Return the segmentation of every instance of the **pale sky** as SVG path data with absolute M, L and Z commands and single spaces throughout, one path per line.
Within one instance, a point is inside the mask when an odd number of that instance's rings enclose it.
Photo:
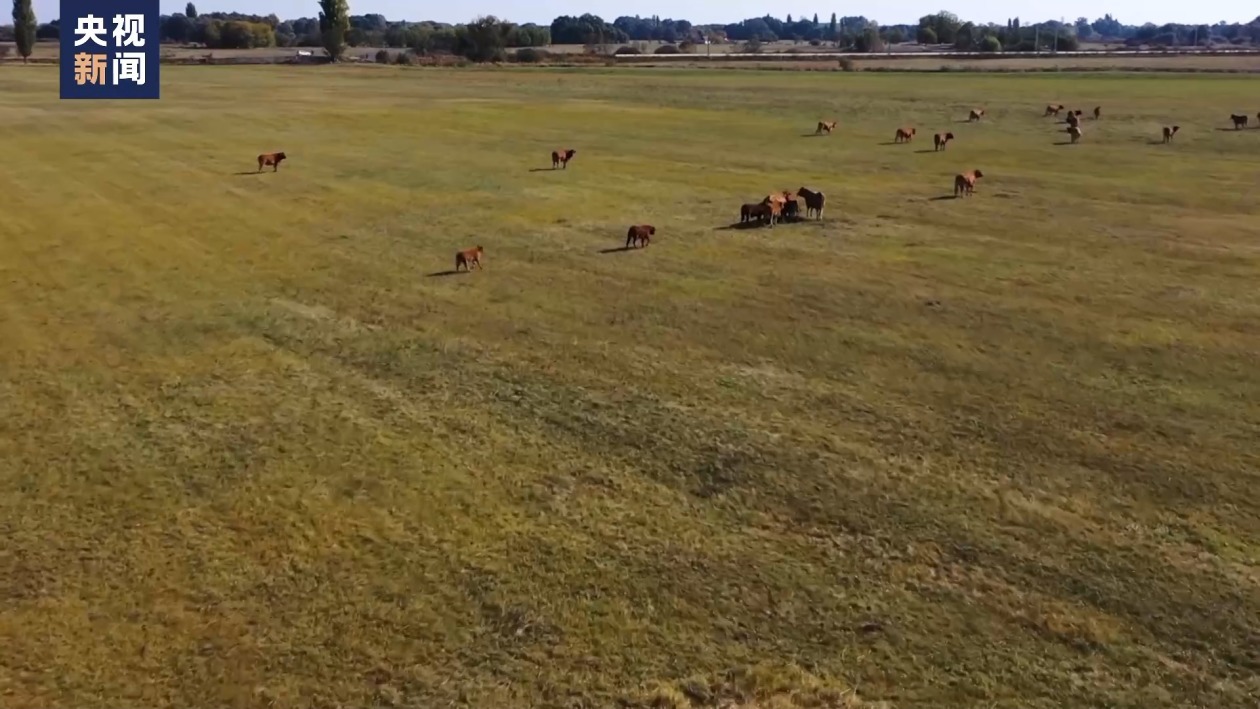
M 812 6 L 774 0 L 586 0 L 536 0 L 516 3 L 509 0 L 472 0 L 449 3 L 418 3 L 399 0 L 349 0 L 352 14 L 380 13 L 392 20 L 465 22 L 480 14 L 492 14 L 517 23 L 532 22 L 547 25 L 558 15 L 593 13 L 610 22 L 620 15 L 660 16 L 664 18 L 685 19 L 697 24 L 728 23 L 771 14 L 781 19 L 790 12 L 794 18 L 816 14 L 825 22 L 833 11 L 840 15 L 863 15 L 884 24 L 916 24 L 919 17 L 945 9 L 969 21 L 1004 23 L 1009 18 L 1018 16 L 1026 23 L 1061 18 L 1071 21 L 1083 15 L 1091 20 L 1108 13 L 1125 24 L 1181 22 L 1185 23 L 1248 22 L 1260 14 L 1260 8 L 1253 0 L 1201 0 L 1190 2 L 1128 0 L 1037 2 L 1017 0 L 1002 4 L 975 0 L 907 0 L 894 4 L 872 0 Z M 318 16 L 317 0 L 206 0 L 194 3 L 200 12 L 223 11 L 248 12 L 263 15 L 274 13 L 282 19 Z M 55 19 L 59 12 L 59 0 L 33 0 L 39 22 Z M 163 14 L 183 11 L 186 0 L 161 0 Z

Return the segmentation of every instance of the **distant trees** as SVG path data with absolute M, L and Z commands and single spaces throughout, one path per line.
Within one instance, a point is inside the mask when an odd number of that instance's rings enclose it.
M 13 7 L 12 14 L 14 22 L 13 28 L 15 44 L 25 64 L 33 50 L 36 38 L 37 23 L 31 0 L 13 0 Z
M 590 45 L 619 44 L 630 40 L 629 36 L 623 31 L 606 22 L 602 18 L 588 13 L 579 17 L 563 16 L 555 18 L 550 27 L 550 38 L 554 44 L 571 44 Z
M 1248 23 L 1125 25 L 1110 15 L 1091 21 L 1083 17 L 1067 23 L 1051 21 L 1028 25 L 1013 17 L 1002 24 L 968 24 L 947 11 L 920 17 L 917 24 L 882 27 L 862 16 L 830 17 L 828 22 L 792 15 L 780 19 L 766 15 L 724 25 L 695 25 L 686 20 L 622 15 L 610 23 L 593 14 L 557 17 L 549 26 L 518 25 L 496 18 L 494 35 L 486 35 L 490 27 L 476 27 L 443 23 L 392 21 L 380 14 L 349 15 L 348 0 L 319 0 L 319 16 L 280 21 L 278 17 L 232 12 L 199 13 L 193 3 L 187 3 L 184 12 L 160 16 L 159 36 L 163 42 L 204 44 L 208 48 L 291 47 L 322 47 L 339 57 L 346 47 L 410 49 L 416 54 L 458 53 L 480 61 L 511 48 L 543 48 L 553 43 L 586 45 L 590 50 L 604 54 L 619 43 L 658 41 L 681 46 L 710 38 L 717 42 L 728 41 L 761 51 L 765 43 L 788 39 L 817 46 L 826 41 L 859 51 L 881 51 L 884 43 L 897 43 L 912 38 L 923 44 L 945 44 L 971 51 L 1069 51 L 1080 47 L 1080 41 L 1123 41 L 1131 45 L 1176 46 L 1219 44 L 1260 44 L 1260 17 Z M 15 25 L 0 25 L 0 42 L 14 42 L 19 53 L 28 42 L 30 21 L 17 18 L 33 0 L 12 0 Z M 58 20 L 34 27 L 36 40 L 56 40 L 61 34 Z M 498 43 L 497 34 L 503 35 L 500 52 L 482 49 Z M 876 28 L 875 39 L 866 30 Z M 1002 50 L 994 50 L 993 37 Z

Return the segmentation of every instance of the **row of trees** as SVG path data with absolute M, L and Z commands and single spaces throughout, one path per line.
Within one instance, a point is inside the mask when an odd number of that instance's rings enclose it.
M 923 44 L 941 44 L 971 51 L 1075 50 L 1081 40 L 1105 40 L 1166 46 L 1217 43 L 1260 43 L 1260 16 L 1248 24 L 1180 25 L 1125 25 L 1108 14 L 1091 22 L 1084 18 L 1068 23 L 1051 21 L 1024 26 L 1017 17 L 1003 25 L 967 23 L 952 13 L 942 12 L 922 17 L 916 25 L 881 25 L 862 16 L 837 17 L 834 12 L 825 23 L 818 16 L 782 19 L 766 16 L 724 25 L 694 25 L 686 20 L 622 16 L 610 23 L 593 14 L 557 17 L 548 28 L 533 24 L 518 25 L 487 16 L 464 25 L 390 21 L 381 14 L 349 15 L 348 0 L 318 0 L 318 17 L 281 21 L 277 16 L 218 12 L 201 15 L 190 1 L 183 12 L 162 16 L 159 33 L 162 42 L 201 44 L 210 48 L 239 49 L 276 46 L 323 47 L 333 59 L 340 58 L 347 47 L 407 48 L 419 54 L 456 53 L 478 61 L 498 60 L 507 48 L 542 47 L 555 43 L 604 47 L 634 41 L 661 41 L 670 43 L 743 42 L 750 51 L 757 51 L 761 43 L 783 40 L 821 44 L 825 42 L 859 51 L 881 51 L 885 45 L 913 41 Z M 59 20 L 38 26 L 30 0 L 13 0 L 13 26 L 0 26 L 0 41 L 13 41 L 24 60 L 29 56 L 37 39 L 51 40 L 60 37 Z

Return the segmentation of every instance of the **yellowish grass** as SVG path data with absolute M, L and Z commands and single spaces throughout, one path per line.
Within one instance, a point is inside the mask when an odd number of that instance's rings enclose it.
M 1257 484 L 1260 222 L 1255 218 L 1260 130 L 1225 131 L 1253 84 L 1235 77 L 906 75 L 594 70 L 447 71 L 368 67 L 164 67 L 160 102 L 58 102 L 54 69 L 9 67 L 0 77 L 0 138 L 7 147 L 0 199 L 0 703 L 4 706 L 606 706 L 647 701 L 910 707 L 1244 707 L 1260 693 L 1260 505 Z M 741 203 L 803 185 L 828 194 L 824 221 L 730 230 Z M 1048 102 L 1105 111 L 1076 146 L 1041 111 Z M 448 277 L 455 250 L 484 245 L 486 270 Z M 628 223 L 659 226 L 650 248 L 618 253 Z M 945 200 L 957 171 L 985 171 L 974 198 Z M 258 152 L 287 151 L 278 173 L 252 174 Z M 564 144 L 579 150 L 568 170 L 549 171 L 549 151 Z M 900 124 L 919 128 L 913 144 L 885 145 Z M 947 129 L 958 138 L 941 154 L 924 137 Z M 836 135 L 806 138 L 818 120 L 835 117 Z M 1172 122 L 1183 126 L 1173 146 L 1150 144 Z M 989 109 L 980 124 L 960 122 L 973 105 Z

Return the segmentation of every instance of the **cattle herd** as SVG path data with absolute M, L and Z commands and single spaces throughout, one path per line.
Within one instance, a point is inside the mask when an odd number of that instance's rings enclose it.
M 759 202 L 745 203 L 740 208 L 740 225 L 761 224 L 772 228 L 775 223 L 799 218 L 799 198 L 805 202 L 806 216 L 821 220 L 826 200 L 823 192 L 801 187 L 796 192 L 786 191 L 771 193 Z M 1056 117 L 1065 113 L 1066 130 L 1073 145 L 1082 137 L 1082 110 L 1069 110 L 1062 104 L 1048 104 L 1042 117 Z M 656 226 L 642 224 L 630 226 L 627 232 L 625 249 L 647 247 L 656 232 Z M 976 169 L 957 174 L 954 179 L 954 197 L 968 197 L 974 193 L 977 180 L 984 176 L 982 170 Z M 455 271 L 468 271 L 472 265 L 481 270 L 485 251 L 481 245 L 458 252 L 455 257 Z M 565 169 L 576 154 L 576 148 L 562 148 L 551 152 L 552 169 Z M 274 173 L 287 157 L 284 152 L 260 154 L 257 159 L 259 173 L 266 166 L 272 166 Z M 894 143 L 909 143 L 918 133 L 913 125 L 896 128 Z M 953 132 L 935 133 L 933 139 L 934 151 L 942 151 L 955 137 Z M 837 128 L 837 121 L 819 121 L 814 135 L 831 135 Z M 1230 119 L 1235 130 L 1246 128 L 1250 122 L 1247 114 L 1231 114 Z M 1170 143 L 1181 127 L 1177 125 L 1162 127 L 1162 144 Z M 981 107 L 969 110 L 967 122 L 981 122 L 986 112 Z M 1092 112 L 1094 120 L 1102 119 L 1102 107 L 1097 105 Z M 1260 129 L 1260 112 L 1255 117 Z

